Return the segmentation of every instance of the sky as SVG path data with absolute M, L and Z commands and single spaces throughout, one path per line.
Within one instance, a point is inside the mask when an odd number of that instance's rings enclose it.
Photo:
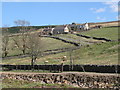
M 101 22 L 114 21 L 118 20 L 118 3 L 116 2 L 2 2 L 2 23 L 0 26 L 4 26 L 6 25 L 12 27 L 10 26 L 15 26 L 14 21 L 19 20 L 24 20 L 29 21 L 32 26 L 52 25 L 57 25 L 70 24 L 73 22 L 79 23 L 94 22 Z

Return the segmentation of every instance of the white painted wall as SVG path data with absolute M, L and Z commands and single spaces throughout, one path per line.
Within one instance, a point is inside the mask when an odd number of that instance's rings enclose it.
M 64 32 L 69 32 L 69 30 L 67 26 L 64 28 Z
M 89 28 L 88 24 L 87 22 L 84 26 L 84 30 L 88 30 Z

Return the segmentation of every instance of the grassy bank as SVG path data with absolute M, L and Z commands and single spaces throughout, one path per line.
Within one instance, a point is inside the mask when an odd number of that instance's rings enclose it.
M 82 32 L 79 34 L 87 35 L 93 37 L 100 37 L 109 39 L 116 40 L 118 39 L 118 27 L 110 27 L 108 28 L 104 28 L 91 30 L 90 31 Z
M 118 62 L 118 42 L 104 42 L 106 43 L 102 43 L 90 45 L 80 47 L 80 49 L 75 50 L 71 52 L 67 52 L 56 54 L 45 56 L 37 59 L 36 64 L 44 64 L 44 61 L 48 61 L 48 64 L 61 64 L 62 59 L 63 61 L 62 57 L 65 56 L 67 56 L 67 58 L 65 62 L 63 63 L 65 64 L 69 64 L 70 62 L 70 53 L 72 54 L 72 58 L 74 62 L 74 64 L 99 64 L 97 65 L 103 64 L 101 65 L 105 64 L 104 65 L 108 64 L 106 65 L 111 64 L 109 65 L 113 64 L 117 64 Z M 13 59 L 3 60 L 3 63 L 6 64 L 30 64 L 31 59 L 29 58 L 21 58 L 17 59 Z
M 42 84 L 39 82 L 34 82 L 30 81 L 32 82 L 28 81 L 17 80 L 11 79 L 6 79 L 8 78 L 2 80 L 2 88 L 73 88 L 73 86 L 65 85 L 67 84 Z
M 74 47 L 74 45 L 62 42 L 62 41 L 50 38 L 44 37 L 42 39 L 43 45 L 44 47 L 43 48 L 44 52 L 46 50 L 56 49 L 70 47 Z M 17 47 L 16 46 L 14 40 L 13 42 L 13 38 L 19 38 L 17 37 L 11 37 L 9 38 L 8 51 L 8 56 L 12 56 L 22 54 L 22 51 Z M 17 40 L 20 40 L 17 42 L 21 42 L 20 45 L 22 46 L 21 38 Z M 28 52 L 27 49 L 26 52 Z
M 71 57 L 75 65 L 76 64 L 100 64 L 98 65 L 118 64 L 118 47 L 120 44 L 120 42 L 115 41 L 113 42 L 104 42 L 92 44 L 87 44 L 85 43 L 94 42 L 100 42 L 98 41 L 97 41 L 80 37 L 72 34 L 62 34 L 58 35 L 55 35 L 64 38 L 72 39 L 77 40 L 77 42 L 83 43 L 84 41 L 84 45 L 80 47 L 80 49 L 75 50 L 71 52 L 64 52 L 62 53 L 49 55 L 41 57 L 37 59 L 36 64 L 44 64 L 44 61 L 48 61 L 48 64 L 61 64 L 62 60 L 63 60 L 63 56 L 67 56 L 67 58 L 64 64 L 69 64 L 70 62 L 70 55 L 71 53 Z M 104 28 L 91 30 L 89 31 L 79 33 L 82 34 L 90 36 L 98 37 L 102 37 L 114 40 L 118 39 L 118 28 L 116 27 L 113 27 L 109 28 Z M 62 41 L 50 38 L 43 37 L 42 39 L 45 44 L 44 43 L 45 49 L 46 50 L 55 49 L 69 47 L 73 47 L 75 46 L 67 43 L 62 42 Z M 5 64 L 30 64 L 31 60 L 28 56 L 27 58 L 8 59 L 5 60 L 4 59 L 2 63 Z M 13 51 L 12 49 L 9 53 L 10 56 L 15 55 L 19 54 L 17 53 L 22 53 L 21 51 L 16 48 L 15 47 Z M 12 40 L 10 45 L 12 46 L 13 41 Z
M 54 35 L 58 37 L 59 37 L 68 41 L 70 41 L 78 43 L 82 45 L 88 45 L 94 43 L 98 43 L 105 42 L 101 40 L 97 40 L 90 38 L 89 39 L 82 37 L 72 34 L 60 34 L 58 35 Z

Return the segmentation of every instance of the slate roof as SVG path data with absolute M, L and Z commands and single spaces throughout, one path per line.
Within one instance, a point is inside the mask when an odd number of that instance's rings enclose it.
M 65 30 L 63 29 L 67 26 L 58 26 L 53 29 L 55 30 Z
M 59 34 L 57 33 L 61 34 L 64 33 L 64 30 L 66 26 L 60 25 L 62 26 L 58 26 L 53 29 L 53 34 Z

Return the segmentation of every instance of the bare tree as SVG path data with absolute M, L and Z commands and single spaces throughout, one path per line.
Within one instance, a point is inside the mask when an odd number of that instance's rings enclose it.
M 14 41 L 16 46 L 21 50 L 23 54 L 26 54 L 27 46 L 27 39 L 29 30 L 28 26 L 30 25 L 30 22 L 23 20 L 18 20 L 13 22 L 18 26 L 20 26 L 19 29 L 20 27 L 20 31 L 21 35 L 19 36 L 15 36 L 17 37 L 13 38 Z
M 2 27 L 2 57 L 6 57 L 8 54 L 8 50 L 9 38 L 8 27 L 4 27 L 3 29 Z
M 34 70 L 34 66 L 36 62 L 36 58 L 37 60 L 38 56 L 41 56 L 44 49 L 43 45 L 44 47 L 41 37 L 39 37 L 38 33 L 32 33 L 31 31 L 35 30 L 34 29 L 27 26 L 31 23 L 30 22 L 23 20 L 18 20 L 14 22 L 18 27 L 19 25 L 20 31 L 20 35 L 16 36 L 19 38 L 13 38 L 14 41 L 16 46 L 21 50 L 22 50 L 23 54 L 26 54 L 26 50 L 27 52 L 27 53 L 30 57 L 31 58 L 31 62 L 32 70 Z
M 44 50 L 44 44 L 41 38 L 42 37 L 38 37 L 40 36 L 36 33 L 32 33 L 30 34 L 29 35 L 29 36 L 27 44 L 29 48 L 28 50 L 29 54 L 29 55 L 31 58 L 31 66 L 33 67 L 32 70 L 34 70 L 34 66 L 37 58 L 39 57 L 37 56 L 41 56 Z
M 21 27 L 30 25 L 30 22 L 29 21 L 21 20 L 17 20 L 13 22 L 18 26 L 22 26 Z

